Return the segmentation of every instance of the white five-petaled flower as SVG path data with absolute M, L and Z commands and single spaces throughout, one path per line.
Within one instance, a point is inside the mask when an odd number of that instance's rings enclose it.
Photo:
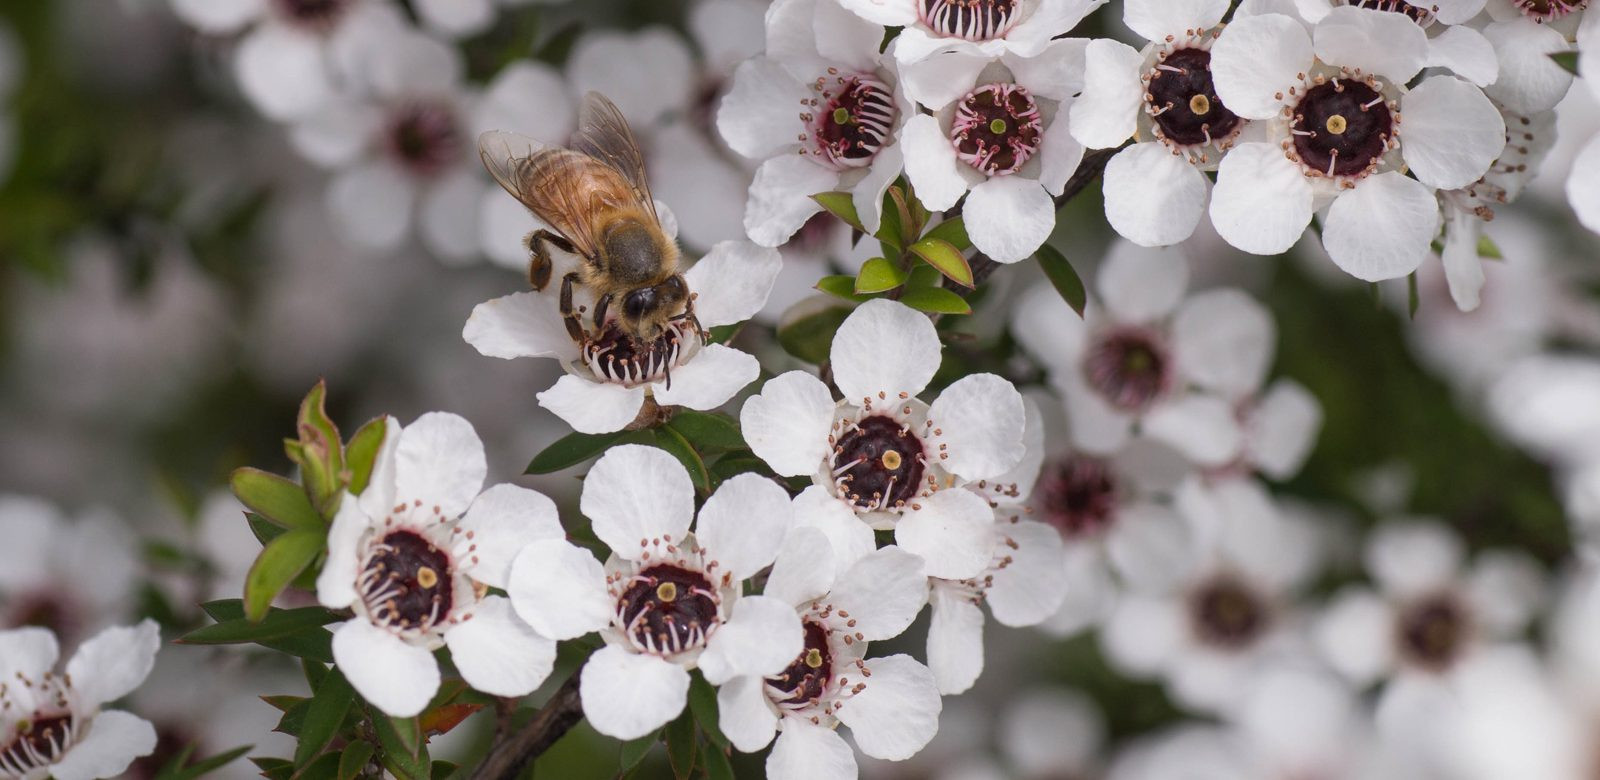
M 888 760 L 906 760 L 927 744 L 937 730 L 941 701 L 930 670 L 907 655 L 866 658 L 868 642 L 896 637 L 909 626 L 926 602 L 928 590 L 920 559 L 891 545 L 857 557 L 847 549 L 835 549 L 823 531 L 801 526 L 791 530 L 772 568 L 763 595 L 790 605 L 799 615 L 804 634 L 804 647 L 779 674 L 737 676 L 724 683 L 718 692 L 720 728 L 738 750 L 754 753 L 777 739 L 765 767 L 772 780 L 854 780 L 858 768 L 851 748 L 834 730 L 841 724 L 850 727 L 856 745 L 865 755 Z
M 508 359 L 519 357 L 549 357 L 558 359 L 567 373 L 549 389 L 537 395 L 538 402 L 582 433 L 602 433 L 620 430 L 635 420 L 649 395 L 659 404 L 707 410 L 719 407 L 760 374 L 755 357 L 725 345 L 703 343 L 701 335 L 684 321 L 668 329 L 642 354 L 616 329 L 614 309 L 604 328 L 581 345 L 573 341 L 564 324 L 554 289 L 540 292 L 519 292 L 477 305 L 465 326 L 462 337 L 486 356 Z M 708 328 L 737 323 L 751 317 L 764 305 L 783 262 L 777 250 L 731 241 L 719 244 L 684 274 L 700 326 Z M 556 251 L 553 278 L 560 278 L 578 259 Z M 573 300 L 580 310 L 591 310 L 594 294 L 586 288 L 577 288 Z
M 999 476 L 1022 460 L 1025 414 L 1021 396 L 1008 381 L 988 373 L 968 375 L 948 386 L 931 405 L 918 399 L 939 368 L 941 343 L 930 319 L 894 300 L 877 299 L 864 303 L 848 316 L 834 337 L 830 355 L 833 378 L 844 398 L 836 403 L 824 382 L 803 371 L 788 372 L 767 382 L 760 393 L 747 400 L 741 412 L 742 431 L 754 452 L 784 476 L 812 475 L 816 483 L 796 499 L 797 523 L 817 525 L 836 537 L 837 547 L 872 548 L 871 528 L 894 530 L 898 546 L 925 559 L 929 576 L 960 580 L 980 575 L 994 560 L 993 509 L 976 492 L 954 488 L 970 481 Z
M 957 80 L 946 76 L 913 93 L 917 101 L 935 113 L 910 117 L 902 132 L 906 174 L 922 203 L 935 212 L 951 208 L 965 195 L 963 214 L 967 231 L 975 247 L 997 262 L 1012 263 L 1028 257 L 1045 242 L 1055 225 L 1055 202 L 1083 156 L 1083 148 L 1070 134 L 1067 103 L 1083 86 L 1084 39 L 1062 39 L 1051 42 L 1033 58 L 1007 54 L 992 62 L 958 53 L 941 53 L 917 66 L 936 71 L 976 59 L 977 68 L 966 67 L 968 77 Z
M 1211 67 L 1217 94 L 1232 112 L 1249 119 L 1268 120 L 1272 141 L 1237 144 L 1221 161 L 1209 213 L 1218 232 L 1233 246 L 1259 255 L 1284 252 L 1300 238 L 1315 211 L 1325 209 L 1323 243 L 1334 263 L 1351 275 L 1370 282 L 1411 274 L 1424 260 L 1439 229 L 1440 209 L 1435 192 L 1463 187 L 1480 179 L 1505 146 L 1505 127 L 1498 111 L 1478 87 L 1449 75 L 1434 75 L 1407 92 L 1405 85 L 1426 65 L 1427 34 L 1404 14 L 1349 7 L 1334 8 L 1313 26 L 1285 14 L 1267 13 L 1233 21 L 1212 47 Z
M 0 777 L 9 780 L 87 780 L 120 776 L 134 759 L 151 753 L 157 745 L 155 729 L 145 720 L 124 711 L 100 709 L 103 705 L 123 697 L 139 686 L 151 670 L 161 640 L 155 622 L 146 620 L 136 626 L 108 628 L 82 644 L 61 674 L 54 671 L 60 652 L 55 636 L 46 629 L 31 627 L 0 631 Z
M 832 0 L 776 0 L 766 16 L 767 44 L 765 55 L 744 62 L 736 69 L 733 86 L 717 109 L 717 128 L 732 150 L 750 159 L 763 160 L 750 186 L 744 224 L 750 239 L 764 246 L 779 246 L 822 208 L 811 196 L 822 192 L 848 190 L 863 225 L 870 234 L 879 230 L 882 196 L 903 169 L 898 130 L 913 108 L 898 85 L 892 62 L 878 53 L 885 29 L 849 13 Z
M 103 510 L 89 512 L 70 522 L 57 507 L 39 498 L 0 494 L 0 534 L 8 543 L 0 547 L 0 626 L 36 625 L 50 628 L 60 643 L 71 649 L 90 634 L 128 617 L 140 568 L 137 539 L 121 519 Z
M 1107 0 L 838 0 L 842 5 L 868 21 L 888 27 L 903 27 L 897 37 L 895 56 L 900 63 L 910 65 L 941 52 L 956 52 L 986 59 L 1008 55 L 1031 57 L 1040 53 L 1057 37 L 1065 34 Z
M 772 563 L 792 522 L 790 498 L 779 485 L 759 475 L 743 474 L 727 480 L 703 503 L 694 530 L 694 489 L 687 471 L 670 453 L 652 447 L 625 445 L 613 448 L 597 461 L 584 481 L 580 508 L 593 521 L 594 534 L 613 551 L 603 567 L 590 551 L 558 538 L 531 543 L 516 554 L 507 590 L 518 613 L 542 634 L 565 640 L 599 631 L 607 646 L 591 655 L 581 674 L 580 695 L 586 717 L 599 732 L 620 739 L 640 738 L 670 721 L 686 706 L 690 669 L 698 667 L 713 685 L 740 676 L 778 675 L 804 648 L 803 629 L 792 605 L 770 596 L 742 596 L 745 581 Z
M 370 483 L 359 496 L 345 495 L 329 532 L 327 560 L 317 582 L 318 601 L 332 609 L 353 609 L 355 617 L 334 629 L 333 652 L 336 664 L 363 697 L 389 715 L 406 718 L 421 712 L 440 686 L 440 673 L 433 651 L 448 645 L 455 665 L 470 686 L 497 696 L 521 696 L 531 692 L 549 676 L 556 644 L 519 621 L 506 597 L 486 594 L 489 587 L 506 588 L 512 557 L 526 542 L 564 537 L 553 502 L 542 494 L 506 483 L 481 491 L 487 470 L 482 444 L 470 423 L 457 415 L 434 412 L 404 427 L 389 417 L 384 442 L 375 461 Z

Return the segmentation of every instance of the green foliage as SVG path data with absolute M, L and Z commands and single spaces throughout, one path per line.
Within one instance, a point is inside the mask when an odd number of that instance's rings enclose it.
M 911 252 L 930 266 L 935 268 L 944 276 L 954 282 L 969 289 L 975 289 L 974 275 L 966 258 L 956 246 L 942 239 L 935 237 L 927 237 L 915 243 L 909 248 Z
M 339 620 L 337 615 L 322 607 L 308 607 L 292 609 L 269 609 L 259 622 L 246 619 L 243 602 L 231 599 L 206 603 L 201 606 L 217 623 L 190 631 L 178 639 L 178 643 L 205 645 L 255 643 L 293 656 L 332 663 L 331 634 L 323 626 Z
M 525 474 L 548 474 L 578 465 L 598 456 L 610 447 L 630 435 L 628 430 L 602 434 L 588 434 L 575 432 L 562 437 L 537 454 L 525 469 Z
M 1073 267 L 1059 251 L 1047 243 L 1041 246 L 1034 256 L 1052 285 L 1073 310 L 1081 316 L 1084 314 L 1087 300 L 1087 293 L 1083 282 Z
M 837 217 L 857 231 L 865 232 L 854 204 L 852 194 L 848 192 L 836 192 L 818 193 L 812 197 L 823 209 Z
M 355 692 L 339 669 L 333 669 L 324 676 L 306 710 L 299 734 L 299 741 L 295 751 L 294 759 L 296 766 L 303 767 L 330 745 L 339 732 L 355 699 Z M 337 753 L 329 753 L 334 757 L 335 769 L 338 762 Z
M 322 518 L 313 507 L 304 489 L 288 479 L 246 466 L 237 470 L 231 475 L 230 485 L 236 497 L 258 516 L 286 529 L 320 529 L 325 525 Z
M 874 257 L 865 262 L 855 278 L 853 292 L 858 295 L 877 293 L 897 288 L 907 280 L 909 273 L 898 265 L 882 257 Z
M 924 287 L 906 290 L 900 299 L 901 303 L 921 311 L 942 314 L 969 314 L 971 310 L 970 304 L 963 298 L 950 290 L 940 287 Z
M 285 533 L 268 542 L 248 571 L 245 582 L 244 600 L 246 617 L 252 621 L 259 621 L 265 616 L 272 601 L 324 551 L 326 543 L 326 532 L 319 528 L 302 528 Z
M 784 322 L 777 330 L 777 341 L 787 353 L 805 362 L 820 365 L 828 360 L 834 335 L 852 310 L 848 307 L 831 305 Z
M 723 414 L 681 409 L 673 415 L 667 426 L 679 434 L 701 452 L 722 451 L 744 449 L 746 444 L 737 422 Z
M 195 744 L 189 744 L 175 757 L 158 771 L 153 780 L 197 780 L 231 763 L 241 757 L 250 750 L 252 746 L 242 746 L 192 763 L 188 763 L 196 748 Z

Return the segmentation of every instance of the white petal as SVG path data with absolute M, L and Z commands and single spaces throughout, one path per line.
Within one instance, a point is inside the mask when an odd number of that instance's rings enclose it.
M 1323 236 L 1324 246 L 1333 262 L 1352 276 L 1365 281 L 1378 281 L 1406 276 L 1416 270 L 1429 253 L 1431 241 L 1438 231 L 1439 207 L 1432 191 L 1425 185 L 1398 172 L 1391 171 L 1370 176 L 1354 189 L 1342 193 L 1328 209 Z
M 1138 676 L 1150 676 L 1167 668 L 1183 652 L 1185 623 L 1181 607 L 1175 601 L 1129 595 L 1120 600 L 1100 633 L 1101 644 L 1107 659 L 1114 667 Z
M 928 582 L 923 572 L 923 562 L 919 557 L 891 545 L 865 555 L 839 576 L 826 601 L 848 614 L 861 637 L 868 642 L 888 639 L 899 635 L 909 627 L 928 599 Z
M 1456 208 L 1448 208 L 1447 213 L 1448 222 L 1440 255 L 1443 269 L 1452 300 L 1461 312 L 1471 312 L 1481 304 L 1481 291 L 1485 281 L 1483 263 L 1478 253 L 1482 223 L 1474 213 Z
M 1284 102 L 1278 95 L 1286 93 L 1298 73 L 1304 72 L 1314 60 L 1311 39 L 1302 23 L 1296 19 L 1280 14 L 1264 14 L 1234 20 L 1212 48 L 1211 70 L 1217 95 L 1228 108 L 1240 116 L 1249 119 L 1268 119 L 1277 115 Z M 1224 162 L 1237 153 L 1236 149 L 1224 158 Z
M 905 45 L 913 38 L 902 31 L 905 42 L 897 44 L 896 58 L 901 61 L 901 88 L 910 99 L 923 106 L 936 111 L 969 92 L 989 62 L 987 58 L 964 51 L 942 51 L 913 63 L 901 59 L 917 47 Z
M 992 374 L 972 374 L 958 380 L 945 389 L 929 408 L 928 417 L 935 427 L 928 446 L 937 446 L 944 469 L 965 479 L 978 480 L 997 476 L 1017 465 L 1024 453 L 1022 442 L 1025 414 L 1021 396 L 1010 382 Z
M 1109 256 L 1098 274 L 1096 288 L 1107 310 L 1118 322 L 1140 324 L 1162 319 L 1172 312 L 1182 300 L 1188 281 L 1188 266 L 1180 250 L 1145 248 L 1126 242 L 1114 242 Z
M 513 607 L 522 619 L 540 634 L 558 640 L 572 639 L 603 628 L 611 622 L 616 605 L 608 593 L 604 569 L 592 553 L 560 538 L 531 542 L 515 554 L 506 587 Z
M 1193 534 L 1180 517 L 1168 508 L 1147 503 L 1142 503 L 1122 508 L 1108 534 L 1106 548 L 1109 559 L 1126 586 L 1145 592 L 1160 592 L 1170 590 L 1181 583 L 1198 563 L 1194 554 Z
M 765 680 L 759 676 L 735 677 L 718 688 L 717 696 L 719 728 L 737 750 L 748 753 L 759 751 L 773 741 L 779 719 L 767 698 Z
M 1277 145 L 1266 143 L 1244 143 L 1229 151 L 1220 162 L 1209 211 L 1211 219 L 1218 233 L 1234 247 L 1256 254 L 1269 255 L 1286 252 L 1300 239 L 1311 219 L 1313 198 L 1310 185 L 1297 165 L 1286 159 Z M 1248 22 L 1248 18 L 1235 24 Z
M 360 508 L 367 518 L 384 517 L 390 513 L 397 499 L 395 495 L 396 483 L 395 475 L 398 449 L 402 427 L 395 417 L 386 415 L 384 437 L 374 461 L 372 472 L 367 487 L 358 498 Z M 330 550 L 334 542 L 330 538 Z
M 840 5 L 866 20 L 880 25 L 905 27 L 913 24 L 918 20 L 913 4 L 904 0 L 840 0 Z
M 126 695 L 138 687 L 150 673 L 160 644 L 159 628 L 152 620 L 147 619 L 134 626 L 107 628 L 83 643 L 65 667 L 78 704 L 87 708 L 113 701 Z
M 848 504 L 830 494 L 826 487 L 813 485 L 805 489 L 793 502 L 796 528 L 813 528 L 826 535 L 832 545 L 837 567 L 844 569 L 876 548 L 873 532 L 855 513 Z
M 339 626 L 334 632 L 332 648 L 336 664 L 361 696 L 384 713 L 394 717 L 411 717 L 420 713 L 438 689 L 440 682 L 439 668 L 431 652 L 424 648 L 409 644 L 360 616 Z
M 942 695 L 956 695 L 969 690 L 980 676 L 984 666 L 983 624 L 984 618 L 982 611 L 970 598 L 955 588 L 935 586 L 932 593 L 932 615 L 928 630 L 927 659 Z
M 1053 636 L 1070 636 L 1102 621 L 1109 612 L 1115 591 L 1104 555 L 1097 544 L 1074 544 L 1064 547 L 1065 561 L 1059 575 L 1066 592 L 1059 609 L 1042 627 Z
M 1273 479 L 1286 479 L 1298 472 L 1315 443 L 1322 421 L 1321 406 L 1305 387 L 1292 380 L 1282 379 L 1275 382 L 1262 397 L 1246 422 L 1246 446 L 1248 459 L 1264 474 Z
M 1313 626 L 1312 637 L 1329 664 L 1342 675 L 1358 685 L 1363 686 L 1374 679 L 1393 663 L 1393 623 L 1395 616 L 1381 598 L 1363 588 L 1348 588 L 1334 596 L 1323 614 Z
M 807 156 L 790 153 L 775 156 L 765 161 L 758 169 L 750 187 L 744 223 L 749 238 L 761 246 L 774 247 L 783 244 L 810 218 L 821 211 L 821 206 L 810 196 L 837 189 L 839 174 L 814 162 Z
M 1210 188 L 1210 181 L 1182 156 L 1174 153 L 1162 142 L 1135 143 L 1109 160 L 1104 173 L 1105 212 L 1108 221 L 1117 232 L 1134 243 L 1149 247 L 1172 245 L 1187 239 L 1193 232 L 1205 210 L 1206 199 Z
M 1002 56 L 1002 63 L 1012 72 L 1013 82 L 1027 87 L 1034 96 L 1058 101 L 1067 101 L 1085 89 L 1086 49 L 1091 40 L 1084 38 L 1059 38 L 1050 41 L 1037 53 L 1025 57 L 1009 52 Z
M 1465 554 L 1461 540 L 1445 526 L 1433 521 L 1418 521 L 1400 524 L 1392 523 L 1379 526 L 1368 541 L 1365 562 L 1368 572 L 1388 596 L 1403 598 L 1414 596 L 1448 585 L 1460 572 Z
M 798 82 L 778 61 L 764 57 L 756 57 L 739 65 L 733 76 L 732 89 L 723 97 L 717 112 L 717 127 L 722 137 L 734 151 L 751 159 L 763 159 L 794 143 L 795 136 L 803 128 L 798 108 L 802 101 L 811 98 L 806 86 Z
M 1498 77 L 1498 61 L 1492 44 L 1478 30 L 1462 25 L 1445 26 L 1443 31 L 1430 39 L 1427 66 L 1446 68 L 1481 87 L 1494 83 Z
M 1479 88 L 1459 79 L 1447 76 L 1437 76 L 1425 80 L 1403 97 L 1401 104 L 1405 125 L 1402 152 L 1406 163 L 1419 180 L 1432 187 L 1445 190 L 1462 188 L 1480 179 L 1504 149 L 1506 141 L 1504 122 L 1499 112 Z
M 635 128 L 648 127 L 661 120 L 667 112 L 687 106 L 690 102 L 695 72 L 692 55 L 682 37 L 671 29 L 659 25 L 628 33 L 604 29 L 587 33 L 575 45 L 565 69 L 577 95 L 595 90 L 611 98 Z
M 1491 23 L 1483 29 L 1483 34 L 1491 42 L 1499 58 L 1499 74 L 1497 80 L 1485 90 L 1488 95 L 1517 113 L 1527 116 L 1541 113 L 1555 107 L 1566 94 L 1573 80 L 1573 75 L 1550 58 L 1549 54 L 1567 51 L 1571 48 L 1564 36 L 1550 25 L 1536 23 L 1526 18 L 1519 18 L 1511 21 Z
M 1581 223 L 1590 230 L 1600 233 L 1600 134 L 1596 134 L 1581 150 L 1573 161 L 1571 171 L 1567 179 L 1565 188 L 1568 200 Z
M 1396 83 L 1407 83 L 1422 68 L 1428 49 L 1428 39 L 1421 27 L 1403 14 L 1387 13 L 1351 6 L 1333 8 L 1314 28 L 1315 54 L 1325 62 L 1376 74 Z
M 899 178 L 903 170 L 903 153 L 901 145 L 895 144 L 878 151 L 864 177 L 850 188 L 852 201 L 865 232 L 874 235 L 881 226 L 882 204 L 889 187 Z
M 827 438 L 833 419 L 835 404 L 826 386 L 818 379 L 802 371 L 791 371 L 770 379 L 759 393 L 747 399 L 740 413 L 741 430 L 751 450 L 782 476 L 796 476 L 814 473 L 827 456 L 829 449 Z
M 1243 445 L 1243 435 L 1231 404 L 1224 399 L 1208 395 L 1192 394 L 1158 406 L 1144 417 L 1142 430 L 1149 437 L 1168 444 L 1198 464 L 1209 466 L 1225 465 L 1237 456 Z
M 1039 285 L 1023 292 L 1021 299 L 1015 307 L 1011 324 L 1011 333 L 1030 355 L 1052 373 L 1072 370 L 1082 353 L 1087 336 L 1083 321 L 1052 287 Z
M 397 495 L 400 500 L 421 500 L 425 508 L 430 505 L 445 518 L 457 517 L 466 510 L 481 489 L 487 472 L 482 442 L 469 422 L 458 415 L 441 412 L 429 412 L 403 428 L 396 454 L 396 475 Z
M 941 702 L 932 674 L 927 668 L 906 654 L 866 660 L 865 664 L 870 675 L 863 690 L 843 704 L 836 714 L 844 724 L 850 727 L 857 746 L 865 755 L 887 760 L 903 760 L 911 757 L 929 743 L 937 731 Z
M 954 146 L 941 129 L 936 118 L 919 114 L 908 119 L 901 132 L 901 145 L 905 159 L 905 172 L 919 199 L 931 210 L 951 209 L 974 181 L 983 181 L 982 176 L 958 159 Z
M 1088 388 L 1080 372 L 1075 371 L 1060 379 L 1058 390 L 1062 395 L 1069 426 L 1069 435 L 1074 446 L 1090 454 L 1109 456 L 1120 450 L 1131 437 L 1133 420 L 1128 414 L 1110 406 L 1099 393 Z
M 1479 554 L 1470 571 L 1466 585 L 1475 618 L 1481 621 L 1488 632 L 1497 637 L 1516 636 L 1543 609 L 1547 601 L 1546 577 L 1537 560 L 1523 551 L 1489 550 Z
M 542 493 L 512 484 L 498 484 L 487 489 L 474 500 L 457 527 L 460 533 L 456 545 L 456 554 L 461 559 L 471 561 L 471 575 L 473 579 L 493 587 L 505 588 L 509 576 L 512 560 L 526 544 L 540 540 L 560 540 L 566 538 L 554 502 Z
M 413 6 L 421 20 L 429 27 L 440 31 L 451 37 L 464 37 L 478 34 L 489 28 L 494 22 L 496 11 L 494 4 L 488 0 L 417 0 Z
M 522 239 L 530 232 L 546 226 L 538 220 L 523 206 L 499 187 L 485 187 L 481 196 L 479 223 L 479 242 L 482 250 L 489 260 L 501 267 L 524 274 L 529 266 L 530 254 Z M 551 299 L 549 307 L 553 312 L 556 308 L 553 295 L 540 295 L 544 299 Z M 556 257 L 560 257 L 560 252 L 551 252 Z M 565 338 L 565 329 L 560 331 Z M 533 293 L 520 293 L 527 296 Z
M 1085 149 L 1072 137 L 1067 117 L 1059 112 L 1045 129 L 1040 138 L 1038 181 L 1053 198 L 1062 195 L 1066 184 L 1080 166 Z
M 577 107 L 559 70 L 543 63 L 517 59 L 501 69 L 490 82 L 476 110 L 475 123 L 479 132 L 498 129 L 513 130 L 532 138 L 557 143 L 564 142 L 577 126 Z
M 941 345 L 936 330 L 928 317 L 900 303 L 883 299 L 874 299 L 860 305 L 847 317 L 834 336 L 830 351 L 835 383 L 848 403 L 860 404 L 864 399 L 879 399 L 880 393 L 897 402 L 898 393 L 921 394 L 941 363 Z
M 705 62 L 715 72 L 728 73 L 739 63 L 762 52 L 765 7 L 740 0 L 710 0 L 696 5 L 689 10 L 688 26 L 695 43 L 701 51 Z
M 1171 36 L 1180 39 L 1187 38 L 1218 25 L 1228 9 L 1227 0 L 1126 0 L 1124 11 L 1124 22 L 1132 30 L 1148 40 L 1160 42 Z
M 522 357 L 576 357 L 577 350 L 566 330 L 553 296 L 535 292 L 520 292 L 483 302 L 474 308 L 463 330 L 463 338 L 485 356 L 507 359 Z
M 1029 257 L 1045 242 L 1054 228 L 1056 207 L 1052 198 L 1037 181 L 1017 174 L 992 178 L 973 187 L 964 207 L 967 231 L 973 245 L 998 263 L 1013 263 Z
M 617 384 L 595 382 L 568 374 L 562 376 L 550 389 L 535 394 L 540 406 L 551 411 L 579 432 L 592 434 L 607 433 L 621 430 L 635 419 L 644 402 L 645 386 L 629 388 Z
M 839 3 L 816 3 L 814 15 L 815 44 L 818 53 L 823 59 L 864 70 L 870 70 L 878 64 L 877 54 L 884 37 L 884 30 L 880 24 L 852 13 Z
M 737 602 L 729 619 L 712 634 L 697 663 L 709 683 L 719 685 L 735 677 L 776 675 L 792 664 L 805 649 L 805 634 L 794 606 L 776 598 L 765 596 L 747 596 Z
M 895 527 L 895 538 L 900 547 L 925 559 L 927 576 L 958 580 L 975 577 L 987 567 L 992 557 L 995 541 L 990 531 L 993 513 L 987 502 L 977 495 L 965 490 L 945 489 L 913 502 L 913 509 L 903 515 Z
M 764 306 L 783 263 L 782 256 L 777 250 L 759 246 L 743 241 L 725 241 L 718 244 L 685 273 L 689 288 L 696 293 L 695 312 L 702 325 L 709 328 L 741 322 L 750 318 Z
M 342 500 L 329 531 L 327 542 L 327 557 L 316 582 L 318 602 L 334 610 L 348 607 L 357 599 L 355 584 L 361 562 L 358 542 L 371 526 L 368 516 L 354 497 L 346 494 Z
M 657 540 L 681 542 L 689 530 L 694 510 L 694 487 L 686 470 L 675 457 L 661 449 L 639 445 L 620 445 L 609 450 L 593 466 L 585 480 L 580 502 L 581 512 L 591 519 L 595 535 L 617 554 L 630 560 L 637 560 L 646 541 Z
M 735 580 L 747 579 L 773 562 L 794 519 L 787 491 L 769 478 L 753 473 L 743 473 L 725 480 L 702 506 L 695 529 L 696 539 L 707 558 L 721 564 L 722 571 L 731 574 Z
M 1024 520 L 1004 527 L 1002 531 L 1012 547 L 1007 565 L 994 571 L 985 598 L 996 620 L 1005 625 L 1015 627 L 1035 625 L 1047 619 L 1058 610 L 1064 599 L 1068 584 L 1061 573 L 1066 561 L 1061 536 L 1054 528 L 1039 522 Z
M 1435 11 L 1438 21 L 1448 25 L 1460 25 L 1478 15 L 1484 8 L 1486 0 L 1431 0 L 1431 6 Z
M 316 164 L 329 167 L 340 167 L 351 163 L 367 148 L 378 131 L 382 120 L 381 113 L 373 106 L 362 101 L 350 100 L 335 100 L 302 117 L 292 125 L 290 139 L 297 151 Z
M 763 594 L 793 605 L 800 605 L 822 596 L 828 592 L 837 575 L 837 560 L 830 540 L 822 531 L 811 527 L 795 527 L 784 537 L 782 549 L 775 560 L 763 590 Z
M 782 732 L 777 739 L 765 765 L 768 780 L 851 780 L 858 777 L 858 770 L 852 749 L 834 729 L 812 724 L 800 718 L 784 719 Z
M 270 119 L 282 121 L 300 116 L 315 108 L 332 96 L 322 43 L 316 36 L 277 23 L 264 23 L 244 37 L 235 55 L 234 72 L 241 90 L 254 106 Z
M 475 171 L 464 168 L 432 182 L 424 194 L 419 214 L 421 238 L 429 250 L 444 260 L 456 262 L 474 258 L 479 251 L 478 214 L 479 203 L 484 183 Z
M 1179 310 L 1173 322 L 1174 354 L 1179 370 L 1190 380 L 1204 388 L 1234 400 L 1260 389 L 1270 363 L 1275 343 L 1275 327 L 1270 313 L 1252 297 L 1234 288 L 1209 290 L 1189 298 Z
M 742 351 L 719 344 L 710 344 L 703 347 L 689 362 L 672 371 L 670 382 L 658 382 L 651 385 L 653 395 L 660 404 L 670 406 L 682 406 L 699 410 L 713 410 L 726 402 L 760 375 L 760 367 L 756 358 Z
M 555 658 L 556 642 L 536 632 L 514 614 L 510 601 L 504 597 L 491 595 L 484 598 L 473 611 L 469 619 L 450 628 L 444 635 L 452 660 L 463 677 L 474 689 L 497 696 L 519 697 L 529 694 L 539 687 L 549 675 Z
M 657 200 L 676 205 L 674 211 L 683 244 L 697 248 L 712 247 L 720 242 L 744 238 L 743 212 L 750 176 L 742 162 L 731 159 L 721 146 L 690 123 L 676 122 L 658 130 L 650 141 L 652 151 L 647 153 L 648 177 Z M 698 291 L 691 280 L 691 289 Z M 737 0 L 727 0 L 738 6 Z
M 265 8 L 265 0 L 171 0 L 173 10 L 180 19 L 206 33 L 225 34 L 236 32 L 247 23 L 257 18 Z
M 157 735 L 152 723 L 129 713 L 114 710 L 99 713 L 89 722 L 87 731 L 60 761 L 50 767 L 49 775 L 57 780 L 86 780 L 121 776 L 135 758 L 146 756 L 154 752 L 157 742 Z
M 1143 103 L 1144 87 L 1140 77 L 1143 66 L 1143 56 L 1136 50 L 1120 42 L 1103 38 L 1091 40 L 1086 49 L 1085 91 L 1070 105 L 1070 121 L 1072 136 L 1085 146 L 1092 148 L 1110 148 L 1119 145 L 1136 132 L 1136 119 Z
M 685 705 L 690 679 L 683 667 L 654 656 L 631 653 L 619 646 L 611 645 L 596 651 L 581 671 L 580 694 L 585 715 L 597 732 L 617 739 L 626 740 L 639 738 L 663 726 L 679 714 Z
M 55 635 L 47 629 L 31 625 L 0 631 L 0 661 L 0 671 L 9 680 L 19 675 L 28 678 L 37 678 L 53 670 L 59 655 L 59 646 Z
M 417 194 L 414 182 L 397 168 L 386 163 L 375 162 L 338 173 L 330 184 L 327 194 L 328 207 L 340 234 L 359 247 L 374 250 L 393 250 L 408 236 L 410 220 Z

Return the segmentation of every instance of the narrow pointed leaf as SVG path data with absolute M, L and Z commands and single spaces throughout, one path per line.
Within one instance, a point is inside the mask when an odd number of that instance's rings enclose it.
M 961 285 L 970 289 L 975 287 L 974 276 L 966 257 L 954 245 L 939 238 L 925 238 L 911 246 L 910 250 L 926 263 L 940 271 L 944 276 Z
M 337 734 L 355 698 L 355 692 L 342 673 L 336 668 L 326 674 L 317 688 L 304 717 L 294 758 L 297 766 L 304 766 L 329 745 Z
M 304 489 L 292 480 L 254 468 L 247 467 L 236 469 L 230 477 L 230 485 L 236 497 L 247 507 L 263 518 L 285 528 L 321 528 L 324 524 L 321 517 L 313 507 Z
M 865 232 L 853 202 L 853 197 L 850 192 L 836 192 L 821 193 L 811 196 L 822 208 L 837 217 L 856 230 Z
M 353 780 L 362 774 L 367 767 L 374 753 L 374 747 L 367 741 L 354 741 L 345 747 L 340 758 L 338 773 L 339 780 Z
M 309 566 L 325 548 L 326 540 L 325 532 L 320 529 L 301 529 L 288 532 L 272 540 L 259 555 L 246 576 L 244 598 L 246 617 L 251 620 L 259 621 L 265 616 L 272 600 Z
M 855 292 L 856 277 L 848 275 L 833 275 L 824 277 L 816 283 L 815 288 L 823 292 L 854 302 L 861 302 L 871 299 L 866 295 L 860 295 Z
M 899 300 L 906 305 L 924 312 L 944 314 L 969 314 L 971 310 L 967 301 L 952 291 L 941 287 L 926 287 L 922 288 L 908 288 Z
M 572 433 L 565 436 L 548 446 L 534 457 L 524 472 L 528 474 L 547 474 L 581 464 L 599 455 L 612 445 L 629 434 L 626 430 L 611 433 L 599 434 Z
M 680 408 L 667 425 L 680 433 L 700 451 L 745 449 L 746 445 L 737 422 L 723 415 Z
M 1034 256 L 1051 283 L 1061 296 L 1080 317 L 1084 314 L 1087 299 L 1084 283 L 1076 271 L 1063 255 L 1048 243 L 1041 246 Z
M 858 294 L 866 294 L 882 292 L 896 288 L 905 282 L 909 273 L 896 264 L 880 257 L 874 257 L 864 263 L 855 279 L 854 292 Z
M 347 490 L 352 494 L 359 494 L 365 490 L 370 480 L 377 455 L 383 444 L 387 433 L 386 419 L 380 417 L 370 421 L 357 430 L 346 446 Z

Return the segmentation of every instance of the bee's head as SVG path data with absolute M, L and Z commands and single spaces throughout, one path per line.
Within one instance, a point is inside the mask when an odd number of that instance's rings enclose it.
M 683 310 L 688 299 L 688 289 L 682 274 L 674 274 L 658 284 L 632 290 L 623 297 L 620 317 L 622 328 L 640 341 L 652 341 L 661 335 L 669 320 Z

